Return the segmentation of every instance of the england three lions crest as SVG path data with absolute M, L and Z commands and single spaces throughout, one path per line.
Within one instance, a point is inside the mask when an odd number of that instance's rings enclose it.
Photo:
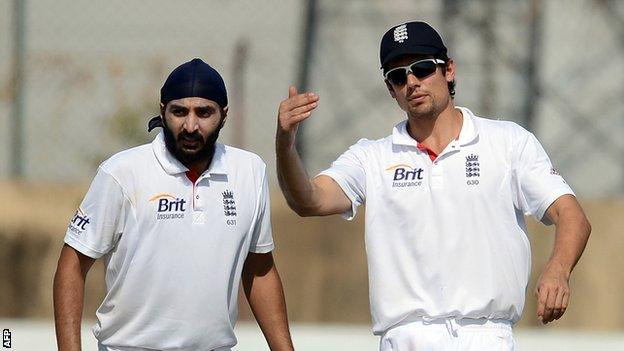
M 465 172 L 467 180 L 467 185 L 478 185 L 479 183 L 480 171 L 479 156 L 474 154 L 469 154 L 471 155 L 466 156 L 465 167 Z
M 223 203 L 224 213 L 226 217 L 234 217 L 237 215 L 236 210 L 236 205 L 235 201 L 234 194 L 231 190 L 226 190 L 222 193 L 223 197 Z

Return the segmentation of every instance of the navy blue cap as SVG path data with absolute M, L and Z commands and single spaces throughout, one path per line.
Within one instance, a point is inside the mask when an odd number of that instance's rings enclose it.
M 161 96 L 160 101 L 164 105 L 173 100 L 189 97 L 199 97 L 214 101 L 222 108 L 227 107 L 228 103 L 226 87 L 221 75 L 213 68 L 199 58 L 194 59 L 179 66 L 170 73 L 160 91 Z M 148 126 L 148 132 L 157 127 L 162 127 L 162 121 L 160 116 L 156 116 L 149 121 Z
M 391 60 L 403 55 L 412 54 L 418 54 L 431 55 L 444 61 L 448 61 L 447 50 L 438 32 L 427 23 L 415 21 L 417 22 L 410 22 L 392 27 L 386 32 L 382 38 L 380 46 L 380 58 L 381 68 L 384 68 Z
M 194 59 L 179 66 L 171 72 L 161 89 L 161 103 L 165 104 L 172 100 L 190 97 L 199 97 L 208 99 L 216 102 L 219 106 L 223 108 L 227 107 L 228 102 L 225 84 L 220 74 L 213 68 L 199 58 Z

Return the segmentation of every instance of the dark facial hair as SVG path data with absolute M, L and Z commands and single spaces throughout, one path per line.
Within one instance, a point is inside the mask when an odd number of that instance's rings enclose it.
M 205 161 L 211 161 L 214 154 L 216 142 L 218 138 L 220 130 L 223 127 L 221 125 L 214 131 L 206 137 L 205 141 L 198 131 L 191 133 L 182 130 L 177 137 L 169 127 L 165 119 L 163 117 L 163 127 L 165 143 L 167 148 L 171 154 L 183 164 L 188 167 L 198 162 Z M 180 140 L 203 141 L 203 147 L 196 152 L 192 153 L 185 152 L 179 145 Z

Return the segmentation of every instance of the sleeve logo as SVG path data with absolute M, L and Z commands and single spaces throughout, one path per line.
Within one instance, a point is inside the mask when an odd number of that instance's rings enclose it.
M 87 225 L 91 223 L 90 218 L 85 214 L 83 210 L 79 207 L 75 213 L 72 219 L 69 224 L 68 229 L 72 232 L 78 235 L 82 234 L 82 232 L 86 230 Z
M 561 175 L 558 170 L 551 166 L 550 171 L 550 175 L 552 175 L 559 176 L 561 179 L 563 183 L 567 184 L 567 182 L 565 180 Z

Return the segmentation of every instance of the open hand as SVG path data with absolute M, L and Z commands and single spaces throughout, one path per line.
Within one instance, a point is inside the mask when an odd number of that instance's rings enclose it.
M 299 123 L 311 116 L 311 113 L 318 105 L 319 96 L 314 93 L 306 93 L 298 94 L 296 88 L 290 85 L 288 98 L 282 101 L 279 106 L 278 115 L 278 122 L 277 133 L 278 143 L 286 141 L 290 145 L 294 145 L 294 139 Z

